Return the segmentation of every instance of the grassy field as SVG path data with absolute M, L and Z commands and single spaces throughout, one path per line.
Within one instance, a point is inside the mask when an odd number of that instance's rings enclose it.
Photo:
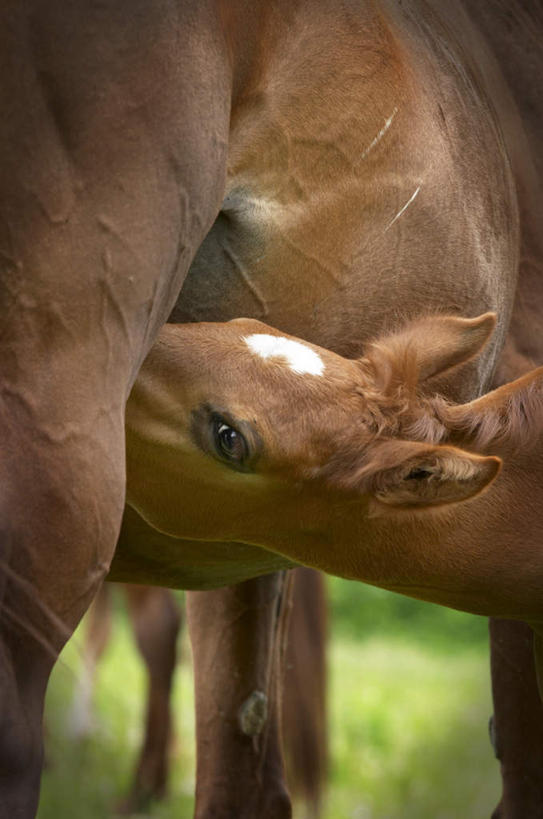
M 330 586 L 332 613 L 330 656 L 330 728 L 332 760 L 325 819 L 482 819 L 489 816 L 500 794 L 498 770 L 485 730 L 491 710 L 488 676 L 485 621 L 412 601 L 366 587 L 334 580 Z M 50 686 L 47 710 L 47 769 L 44 775 L 39 819 L 104 819 L 113 815 L 113 807 L 128 785 L 141 731 L 144 678 L 124 616 L 118 616 L 114 638 L 100 668 L 95 731 L 90 739 L 79 745 L 68 737 L 67 720 L 73 687 L 81 663 L 76 639 L 67 646 Z M 191 819 L 194 776 L 193 738 L 194 728 L 190 652 L 183 638 L 181 667 L 176 682 L 177 736 L 172 763 L 171 797 L 152 811 L 156 819 Z

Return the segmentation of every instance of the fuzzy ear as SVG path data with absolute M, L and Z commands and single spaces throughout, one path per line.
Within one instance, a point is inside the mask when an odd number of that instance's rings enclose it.
M 444 416 L 445 425 L 451 430 L 469 435 L 475 440 L 478 448 L 487 446 L 490 442 L 499 440 L 510 441 L 523 445 L 527 444 L 533 436 L 540 433 L 543 404 L 543 367 L 538 367 L 515 380 L 505 384 L 475 400 L 465 404 L 448 406 Z
M 399 381 L 410 383 L 422 382 L 472 358 L 484 347 L 493 332 L 496 322 L 495 314 L 489 312 L 475 318 L 469 319 L 453 316 L 431 316 L 412 322 L 399 332 L 384 337 L 371 344 L 365 359 L 372 367 L 378 386 L 383 387 Z
M 501 469 L 501 460 L 493 456 L 480 456 L 452 446 L 436 446 L 406 441 L 387 441 L 377 448 L 368 468 L 373 472 L 369 477 L 369 489 L 376 499 L 382 503 L 399 508 L 415 508 L 434 507 L 463 501 L 478 494 L 495 479 Z

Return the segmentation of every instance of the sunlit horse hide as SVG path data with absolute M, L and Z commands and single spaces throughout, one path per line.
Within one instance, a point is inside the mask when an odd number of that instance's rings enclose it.
M 528 275 L 540 254 L 538 168 L 531 158 L 539 140 L 540 102 L 527 79 L 538 73 L 538 52 L 525 46 L 538 36 L 538 18 L 522 0 L 497 5 L 486 20 L 474 0 L 337 3 L 332 0 L 161 4 L 20 1 L 6 6 L 2 29 L 0 247 L 2 291 L 1 379 L 2 563 L 0 786 L 2 815 L 32 816 L 37 802 L 41 761 L 41 717 L 44 691 L 52 664 L 109 569 L 125 501 L 123 406 L 140 364 L 175 301 L 189 264 L 194 263 L 172 319 L 222 320 L 248 314 L 341 354 L 358 355 L 364 342 L 404 319 L 437 311 L 473 316 L 493 309 L 500 321 L 491 344 L 444 385 L 448 399 L 469 401 L 489 388 L 511 313 L 520 259 Z

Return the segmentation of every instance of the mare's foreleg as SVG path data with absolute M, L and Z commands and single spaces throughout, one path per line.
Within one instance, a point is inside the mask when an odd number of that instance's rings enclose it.
M 285 783 L 280 737 L 279 720 L 283 657 L 282 639 L 286 617 L 287 582 L 284 573 L 277 573 L 219 590 L 187 593 L 187 617 L 193 649 L 195 676 L 197 735 L 197 778 L 195 819 L 255 819 L 291 819 L 291 806 Z

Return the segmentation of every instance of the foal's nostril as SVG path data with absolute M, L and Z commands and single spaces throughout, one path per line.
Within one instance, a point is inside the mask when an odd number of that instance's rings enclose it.
M 432 472 L 426 469 L 420 468 L 416 468 L 412 470 L 406 477 L 407 480 L 422 480 L 427 478 L 431 476 Z

